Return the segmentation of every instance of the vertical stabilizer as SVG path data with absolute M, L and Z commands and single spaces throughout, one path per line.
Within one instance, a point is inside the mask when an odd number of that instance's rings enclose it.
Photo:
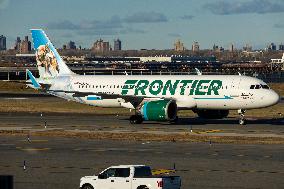
M 68 67 L 58 53 L 43 30 L 39 29 L 31 29 L 31 32 L 33 40 L 34 48 L 36 52 L 36 59 L 39 72 L 40 78 L 52 78 L 56 77 L 60 75 L 69 75 L 74 73 L 68 68 Z

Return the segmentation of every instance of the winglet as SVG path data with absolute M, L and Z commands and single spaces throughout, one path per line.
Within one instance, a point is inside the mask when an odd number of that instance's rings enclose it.
M 36 79 L 31 72 L 31 70 L 30 72 L 27 68 L 26 71 L 31 81 L 34 88 L 36 89 L 40 89 L 41 87 L 41 86 L 36 80 Z

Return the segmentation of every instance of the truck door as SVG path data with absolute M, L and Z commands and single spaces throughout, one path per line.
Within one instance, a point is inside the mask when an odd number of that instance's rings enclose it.
M 98 180 L 97 179 L 95 188 L 102 189 L 111 189 L 112 187 L 112 182 L 111 182 L 115 177 L 114 178 L 116 170 L 113 168 L 111 168 L 106 170 L 102 173 L 100 173 Z
M 130 168 L 115 168 L 115 176 L 111 178 L 110 183 L 111 181 L 111 185 L 110 189 L 131 189 L 131 181 L 129 177 L 130 177 Z

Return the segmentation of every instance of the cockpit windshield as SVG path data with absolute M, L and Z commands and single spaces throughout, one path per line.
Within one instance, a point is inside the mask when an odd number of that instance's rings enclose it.
M 262 85 L 260 86 L 264 89 L 270 89 L 268 85 Z
M 265 89 L 270 89 L 268 85 L 264 84 L 259 84 L 255 85 L 251 85 L 250 88 L 251 89 L 262 89 L 260 88 Z

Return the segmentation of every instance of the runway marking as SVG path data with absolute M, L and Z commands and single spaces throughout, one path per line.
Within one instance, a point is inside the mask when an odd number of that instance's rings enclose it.
M 29 148 L 17 147 L 15 148 L 23 151 L 44 151 L 52 149 L 50 148 Z
M 0 146 L 15 146 L 15 144 L 0 144 Z
M 238 154 L 238 155 L 235 156 L 241 157 L 246 156 L 242 154 Z
M 265 155 L 267 156 L 262 156 L 265 158 L 271 158 L 273 156 Z
M 222 132 L 222 130 L 206 130 L 202 131 L 196 131 L 192 133 L 199 134 L 208 134 L 213 133 Z
M 3 98 L 6 100 L 27 100 L 29 98 L 23 98 L 17 97 L 19 98 L 14 97 L 16 98 Z

